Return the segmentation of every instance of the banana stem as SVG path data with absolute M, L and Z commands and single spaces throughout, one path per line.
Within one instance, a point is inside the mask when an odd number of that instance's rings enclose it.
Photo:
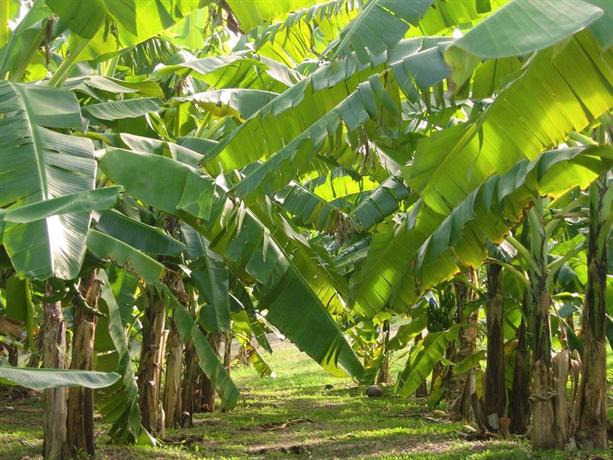
M 10 30 L 9 29 L 9 2 L 5 0 L 5 1 L 0 2 L 0 47 L 4 46 L 8 42 Z
M 60 87 L 67 78 L 70 72 L 76 63 L 79 56 L 89 43 L 89 40 L 75 35 L 74 45 L 70 47 L 70 53 L 66 59 L 62 63 L 55 73 L 48 82 L 50 86 Z

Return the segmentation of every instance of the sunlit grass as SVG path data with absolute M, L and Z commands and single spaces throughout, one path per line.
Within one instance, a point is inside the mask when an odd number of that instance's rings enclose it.
M 550 460 L 591 458 L 585 454 L 550 451 L 533 452 L 525 438 L 515 437 L 509 440 L 467 441 L 463 433 L 464 425 L 443 419 L 438 421 L 424 401 L 405 400 L 394 395 L 390 388 L 382 398 L 367 398 L 352 380 L 330 377 L 307 357 L 288 344 L 280 344 L 273 355 L 266 358 L 276 374 L 276 378 L 260 379 L 252 368 L 243 367 L 233 370 L 233 376 L 244 397 L 233 411 L 208 414 L 197 414 L 193 428 L 168 430 L 164 437 L 165 443 L 160 447 L 112 446 L 105 432 L 97 437 L 99 458 L 128 460 L 141 459 L 251 458 L 334 458 L 437 459 L 470 459 L 479 460 L 540 458 Z M 12 402 L 0 398 L 0 459 L 38 458 L 42 445 L 40 402 L 37 398 Z M 613 355 L 609 355 L 609 378 L 613 382 Z M 395 373 L 401 367 L 395 363 Z

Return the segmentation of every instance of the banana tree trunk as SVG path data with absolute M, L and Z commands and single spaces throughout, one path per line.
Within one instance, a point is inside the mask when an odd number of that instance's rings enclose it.
M 487 341 L 487 362 L 485 382 L 484 408 L 490 430 L 500 430 L 498 419 L 505 416 L 506 397 L 505 386 L 504 340 L 502 325 L 503 302 L 502 291 L 502 267 L 494 262 L 487 266 L 487 277 L 488 299 L 486 315 Z
M 223 364 L 228 374 L 232 373 L 231 372 L 232 362 L 232 342 L 233 338 L 231 330 L 224 334 L 224 349 Z
M 204 373 L 201 374 L 200 395 L 200 409 L 204 412 L 215 412 L 215 399 L 216 395 L 214 382 L 207 377 Z M 219 351 L 222 337 L 220 332 L 212 332 L 208 334 L 207 339 L 216 355 L 219 355 Z
M 563 447 L 560 430 L 556 423 L 555 399 L 557 392 L 557 388 L 552 367 L 551 356 L 549 313 L 551 301 L 548 294 L 543 291 L 544 287 L 538 286 L 545 283 L 538 282 L 535 302 L 535 349 L 533 355 L 531 393 L 533 420 L 531 435 L 531 441 L 534 448 L 546 448 Z
M 81 305 L 79 299 L 75 304 L 74 331 L 72 349 L 71 369 L 92 370 L 93 366 L 94 343 L 96 322 L 97 318 L 94 312 L 98 309 L 98 301 L 100 290 L 100 281 L 96 279 L 95 271 L 85 283 L 86 287 L 85 298 L 86 305 Z M 70 454 L 74 456 L 86 454 L 91 457 L 95 456 L 94 435 L 94 402 L 92 389 L 78 387 L 68 388 L 67 444 Z
M 381 365 L 379 369 L 376 381 L 377 384 L 389 384 L 391 379 L 390 378 L 390 353 L 388 347 L 390 336 L 390 320 L 385 320 L 383 324 L 383 343 L 382 345 L 383 349 L 383 353 Z
M 523 313 L 519 328 L 517 335 L 517 343 L 512 387 L 510 395 L 509 416 L 511 419 L 510 432 L 514 434 L 525 434 L 528 429 L 528 425 L 530 418 L 530 351 L 528 346 L 526 317 L 528 317 L 528 304 L 529 292 L 525 293 L 523 305 Z
M 478 310 L 467 311 L 466 304 L 475 298 L 473 293 L 466 284 L 458 281 L 455 285 L 456 311 L 455 324 L 467 324 L 460 329 L 458 345 L 451 358 L 452 362 L 457 364 L 473 353 L 476 348 L 477 328 Z M 450 403 L 450 415 L 455 419 L 471 421 L 478 419 L 473 407 L 476 387 L 476 380 L 474 370 L 468 372 L 460 374 L 450 373 L 447 398 Z M 469 269 L 466 273 L 469 281 L 476 284 L 477 280 L 477 275 L 474 269 Z
M 67 391 L 65 387 L 44 390 L 44 434 L 43 457 L 49 460 L 54 460 L 67 458 L 66 446 L 67 426 Z M 45 322 L 44 327 L 43 350 L 42 355 L 44 368 L 52 368 L 65 369 L 67 364 L 65 356 L 66 344 L 66 332 L 61 303 L 57 302 L 46 302 L 44 306 Z M 51 286 L 47 285 L 46 294 L 49 298 L 53 293 Z
M 191 427 L 193 423 L 194 403 L 197 393 L 195 390 L 196 382 L 199 368 L 197 362 L 197 357 L 194 345 L 190 342 L 185 348 L 185 366 L 184 364 L 185 369 L 182 384 L 182 408 L 181 427 Z
M 172 428 L 180 425 L 182 414 L 181 375 L 183 356 L 183 345 L 179 334 L 173 322 L 169 335 L 168 346 L 168 352 L 166 376 L 166 381 L 163 404 L 165 416 L 165 424 L 166 428 Z
M 530 249 L 533 259 L 533 266 L 529 274 L 534 316 L 533 332 L 534 342 L 534 349 L 531 376 L 531 396 L 533 420 L 530 437 L 533 448 L 561 448 L 565 447 L 569 438 L 567 409 L 565 388 L 559 380 L 561 367 L 554 368 L 552 361 L 550 318 L 551 298 L 548 291 L 547 280 L 548 273 L 546 244 L 547 238 L 544 221 L 544 208 L 543 201 L 539 199 L 530 211 Z
M 9 345 L 7 346 L 8 356 L 8 361 L 11 366 L 15 366 L 16 367 L 18 366 L 19 356 L 18 348 L 14 345 Z
M 578 410 L 578 426 L 576 438 L 581 447 L 589 449 L 595 448 L 607 449 L 607 414 L 606 343 L 605 339 L 607 262 L 607 243 L 611 227 L 606 221 L 611 210 L 612 189 L 607 186 L 606 176 L 597 181 L 590 190 L 590 219 L 587 260 L 588 264 L 588 275 L 582 321 L 583 329 L 584 346 L 582 359 L 583 369 Z
M 444 370 L 440 362 L 437 362 L 433 369 L 432 376 L 431 385 L 433 385 L 436 378 L 439 376 L 439 378 L 443 378 L 443 372 Z M 428 397 L 428 389 L 427 384 L 425 379 L 416 391 L 415 396 L 424 398 Z M 422 334 L 420 333 L 414 338 L 414 344 L 418 344 L 418 342 L 422 340 Z
M 158 433 L 161 429 L 159 408 L 160 404 L 160 385 L 164 345 L 166 312 L 163 300 L 153 288 L 149 288 L 147 293 L 148 301 L 143 317 L 142 345 L 138 375 L 138 382 L 142 420 L 143 425 L 147 430 Z

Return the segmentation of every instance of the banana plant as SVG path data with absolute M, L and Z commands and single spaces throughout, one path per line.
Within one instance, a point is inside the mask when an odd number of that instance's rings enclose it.
M 582 141 L 612 107 L 611 6 L 600 0 L 474 0 L 267 1 L 149 0 L 129 3 L 95 0 L 94 6 L 60 0 L 37 0 L 12 31 L 6 22 L 17 14 L 12 1 L 0 8 L 0 127 L 0 243 L 11 265 L 0 289 L 12 293 L 5 312 L 25 325 L 28 347 L 34 344 L 35 319 L 44 304 L 50 334 L 66 341 L 60 299 L 70 299 L 98 330 L 91 369 L 107 373 L 109 388 L 97 390 L 97 403 L 110 425 L 114 441 L 153 443 L 152 434 L 183 423 L 178 394 L 187 402 L 198 378 L 216 391 L 229 409 L 240 397 L 217 353 L 220 335 L 235 332 L 262 375 L 269 372 L 258 350 L 271 351 L 264 332 L 269 327 L 280 332 L 332 374 L 370 379 L 352 346 L 367 351 L 369 372 L 389 350 L 405 351 L 410 340 L 417 339 L 395 387 L 406 396 L 422 385 L 466 325 L 424 325 L 424 293 L 440 288 L 466 267 L 476 268 L 488 257 L 487 242 L 501 243 L 529 215 L 526 231 L 537 231 L 542 196 L 558 198 L 577 185 L 585 189 L 610 169 L 613 156 L 605 136 L 594 145 Z M 531 274 L 560 273 L 580 252 L 555 256 L 553 268 L 541 250 L 537 265 L 527 265 Z M 396 336 L 372 341 L 375 322 L 395 321 L 397 315 L 407 321 Z M 474 369 L 481 355 L 471 354 L 453 365 L 455 376 Z M 137 383 L 129 350 L 135 340 L 143 344 Z M 602 199 L 593 218 L 605 230 L 607 199 Z M 66 424 L 47 424 L 47 435 L 62 440 Z M 46 443 L 46 458 L 62 457 L 64 445 Z M 547 341 L 538 340 L 536 356 L 549 366 Z M 586 311 L 602 316 L 595 306 L 602 295 L 586 295 Z M 69 377 L 59 377 L 55 401 L 62 401 Z M 589 264 L 603 265 L 601 236 Z M 168 354 L 164 394 L 160 390 L 166 350 Z M 584 414 L 582 431 L 587 432 L 594 423 Z M 503 275 L 518 269 L 515 262 L 503 266 Z M 603 285 L 601 278 L 590 278 L 589 286 Z M 547 434 L 536 445 L 552 443 Z M 603 330 L 591 328 L 600 342 Z M 547 323 L 549 309 L 538 317 Z M 28 301 L 33 285 L 38 295 Z

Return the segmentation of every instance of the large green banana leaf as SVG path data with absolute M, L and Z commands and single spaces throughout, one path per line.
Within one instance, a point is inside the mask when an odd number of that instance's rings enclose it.
M 116 372 L 107 372 L 85 371 L 66 369 L 53 369 L 41 368 L 37 369 L 29 368 L 5 367 L 0 366 L 0 382 L 13 385 L 17 385 L 36 390 L 41 390 L 50 388 L 80 386 L 95 389 L 107 387 L 117 382 L 120 377 Z
M 506 4 L 508 0 L 435 0 L 424 16 L 419 22 L 418 26 L 409 30 L 407 36 L 446 34 L 459 26 L 463 29 L 467 26 L 482 18 L 484 14 L 488 14 Z
M 164 95 L 160 87 L 156 82 L 151 80 L 133 81 L 129 81 L 98 75 L 87 75 L 78 77 L 68 78 L 62 85 L 62 89 L 68 89 L 85 94 L 99 101 L 104 101 L 108 99 L 110 95 L 126 97 L 126 95 L 132 95 L 137 94 L 151 98 L 162 98 Z
M 248 1 L 240 0 L 228 0 L 227 2 L 234 15 L 238 21 L 240 26 L 244 32 L 248 32 L 257 25 L 270 21 L 283 19 L 290 12 L 309 7 L 317 3 L 317 0 L 277 0 L 273 1 L 267 0 L 252 0 Z
M 343 64 L 339 75 L 333 75 L 336 68 L 334 64 L 323 68 L 320 75 L 313 74 L 310 89 L 308 81 L 304 80 L 276 98 L 246 123 L 236 130 L 217 157 L 207 163 L 220 162 L 223 168 L 241 166 L 237 161 L 242 157 L 253 161 L 258 159 L 257 155 L 272 153 L 265 161 L 251 168 L 242 180 L 233 190 L 238 196 L 248 197 L 263 191 L 276 191 L 312 166 L 315 155 L 322 150 L 342 151 L 342 125 L 350 132 L 361 127 L 372 118 L 380 117 L 382 112 L 398 116 L 400 110 L 385 90 L 385 83 L 392 76 L 408 97 L 415 97 L 418 89 L 425 89 L 447 77 L 448 70 L 436 46 L 437 40 L 432 43 L 419 40 L 400 43 L 387 57 L 391 67 L 385 70 L 380 66 L 358 70 L 360 63 L 354 68 L 343 67 L 351 62 L 351 57 Z M 273 121 L 277 121 L 278 139 L 261 138 L 262 149 L 248 149 L 236 143 L 258 128 L 265 132 Z M 340 74 L 346 79 L 320 90 L 315 89 L 322 84 L 328 84 L 330 78 L 335 83 Z M 238 154 L 239 149 L 241 157 L 233 156 L 231 161 L 225 161 L 229 154 Z M 285 145 L 281 145 L 286 139 L 292 139 Z M 278 150 L 274 152 L 275 144 L 278 144 Z M 282 110 L 278 115 L 274 112 Z
M 598 19 L 604 13 L 601 9 L 581 0 L 512 0 L 506 5 L 488 17 L 473 28 L 465 35 L 456 41 L 453 46 L 461 49 L 465 52 L 487 59 L 517 56 L 522 55 L 548 47 L 581 30 Z
M 48 17 L 53 13 L 46 4 L 44 0 L 37 0 L 30 9 L 11 34 L 7 43 L 2 43 L 0 51 L 0 77 L 16 80 L 20 80 L 25 72 L 31 58 L 36 53 L 37 49 L 44 37 Z
M 535 196 L 546 195 L 556 197 L 575 187 L 585 188 L 602 172 L 613 166 L 613 149 L 608 146 L 601 147 L 562 149 L 546 152 L 533 162 L 525 160 L 518 163 L 506 174 L 492 177 L 486 181 L 451 212 L 420 248 L 416 266 L 416 270 L 423 284 L 427 286 L 458 271 L 460 266 L 477 266 L 486 256 L 484 243 L 489 240 L 499 244 L 509 225 L 520 222 L 525 208 Z M 449 261 L 453 263 L 451 270 L 445 261 Z M 449 272 L 444 276 L 445 268 Z
M 406 170 L 407 180 L 433 209 L 440 213 L 447 213 L 449 209 L 463 199 L 489 176 L 503 173 L 522 159 L 533 159 L 546 149 L 562 143 L 570 131 L 579 131 L 613 106 L 613 52 L 602 50 L 589 31 L 584 31 L 558 45 L 539 52 L 527 62 L 518 78 L 501 92 L 497 98 L 474 123 L 442 131 L 419 143 L 412 166 Z
M 192 262 L 190 266 L 190 277 L 198 289 L 199 294 L 206 303 L 204 314 L 205 328 L 210 331 L 226 331 L 230 329 L 230 317 L 229 274 L 221 257 L 210 249 L 210 244 L 205 238 L 190 226 L 183 224 L 180 228 L 187 245 L 187 253 Z
M 114 210 L 101 212 L 95 227 L 99 230 L 118 239 L 134 248 L 153 255 L 176 256 L 180 256 L 186 249 L 186 245 L 164 233 L 161 229 L 151 226 L 130 218 Z
M 258 184 L 262 181 L 261 177 L 271 178 L 269 171 L 296 159 L 298 150 L 304 155 L 322 148 L 327 137 L 334 137 L 342 120 L 351 129 L 355 129 L 369 119 L 379 100 L 390 110 L 395 110 L 379 78 L 368 79 L 384 71 L 386 65 L 397 64 L 393 69 L 394 78 L 406 89 L 415 92 L 415 82 L 421 88 L 426 88 L 447 76 L 447 68 L 437 48 L 440 39 L 419 39 L 406 40 L 398 44 L 385 56 L 371 57 L 369 62 L 360 62 L 354 55 L 325 65 L 275 98 L 229 136 L 218 148 L 215 157 L 206 161 L 207 168 L 212 171 L 229 170 L 243 167 L 259 159 L 266 159 L 275 154 L 276 160 L 258 174 Z M 362 89 L 358 89 L 359 83 L 363 83 Z M 308 158 L 300 163 L 309 163 Z
M 113 186 L 63 196 L 7 209 L 0 209 L 0 230 L 2 227 L 2 222 L 20 223 L 22 224 L 35 222 L 53 216 L 81 212 L 105 210 L 111 208 L 117 200 L 121 187 Z M 2 233 L 0 231 L 0 242 Z
M 286 221 L 281 215 L 263 207 L 253 207 L 252 211 L 263 226 L 270 230 L 270 236 L 285 254 L 290 254 L 292 263 L 299 268 L 300 274 L 304 281 L 315 295 L 321 304 L 326 306 L 327 310 L 332 313 L 342 313 L 345 309 L 345 299 L 348 295 L 348 287 L 345 279 L 336 272 L 334 266 L 327 253 L 314 243 L 309 241 Z
M 167 288 L 164 292 L 167 299 L 170 300 L 174 308 L 174 321 L 181 338 L 184 343 L 192 342 L 195 348 L 198 359 L 198 363 L 204 373 L 211 381 L 215 387 L 225 407 L 230 408 L 235 406 L 240 396 L 240 393 L 202 331 L 200 327 L 187 310 L 172 294 Z
M 92 142 L 88 139 L 72 136 L 57 132 L 52 129 L 83 129 L 79 106 L 74 93 L 48 87 L 0 81 L 0 113 L 4 114 L 0 124 L 0 207 L 17 207 L 94 189 L 96 169 Z M 65 279 L 76 278 L 85 252 L 85 241 L 90 219 L 90 212 L 76 212 L 48 217 L 32 223 L 6 223 L 3 234 L 3 243 L 15 269 L 21 274 L 36 278 L 47 278 L 52 276 Z
M 122 297 L 121 292 L 114 292 L 113 287 L 126 287 L 124 283 L 112 283 L 104 271 L 99 269 L 97 276 L 101 283 L 99 309 L 107 315 L 98 325 L 96 335 L 96 347 L 102 342 L 111 342 L 109 347 L 114 353 L 104 353 L 98 356 L 96 363 L 96 369 L 116 372 L 122 377 L 113 385 L 97 393 L 96 398 L 96 405 L 107 423 L 111 425 L 109 433 L 115 441 L 120 442 L 152 444 L 153 440 L 142 426 L 138 390 L 128 346 L 128 339 L 122 319 L 121 308 L 117 299 Z M 122 307 L 132 308 L 130 304 Z
M 382 53 L 398 43 L 404 36 L 411 25 L 417 25 L 428 9 L 432 4 L 434 0 L 371 0 L 355 19 L 342 31 L 335 53 L 337 55 L 345 55 L 353 51 L 363 60 L 367 60 L 369 52 L 375 55 Z
M 87 247 L 92 254 L 101 259 L 109 259 L 119 265 L 139 274 L 144 280 L 150 283 L 158 283 L 164 272 L 164 266 L 155 259 L 125 242 L 110 235 L 91 228 L 86 241 Z
M 436 363 L 440 362 L 445 355 L 449 343 L 456 339 L 458 332 L 458 328 L 456 327 L 447 331 L 439 332 L 430 332 L 424 339 L 414 346 L 410 353 L 405 368 L 399 375 L 396 385 L 396 389 L 401 396 L 407 397 L 413 394 L 423 383 L 432 371 Z
M 359 309 L 372 314 L 388 303 L 400 310 L 405 309 L 414 303 L 418 295 L 426 289 L 450 277 L 459 270 L 459 264 L 477 265 L 485 256 L 484 245 L 487 240 L 499 241 L 507 233 L 508 228 L 521 220 L 523 210 L 537 196 L 544 194 L 558 196 L 574 186 L 586 186 L 597 177 L 599 173 L 610 168 L 612 151 L 609 147 L 551 150 L 532 162 L 525 160 L 519 163 L 506 174 L 491 177 L 446 215 L 437 213 L 419 200 L 408 213 L 406 220 L 393 230 L 374 235 L 367 261 L 356 282 L 356 295 Z
M 165 65 L 159 63 L 151 75 L 152 79 L 160 79 L 171 75 L 190 76 L 204 82 L 212 88 L 234 90 L 245 89 L 274 92 L 284 91 L 289 86 L 301 79 L 301 75 L 278 62 L 261 56 L 243 53 L 220 56 L 199 58 L 188 58 L 183 62 Z
M 356 301 L 355 308 L 358 312 L 369 316 L 375 314 L 388 304 L 393 306 L 398 310 L 405 311 L 412 305 L 411 301 L 404 303 L 397 295 L 401 289 L 413 300 L 415 293 L 415 283 L 405 286 L 404 281 L 414 269 L 414 262 L 415 256 L 421 245 L 444 219 L 443 215 L 438 214 L 426 205 L 420 198 L 405 214 L 402 221 L 394 227 L 373 234 L 367 258 L 364 262 L 360 271 L 355 276 L 353 284 L 353 297 Z
M 194 11 L 207 5 L 210 0 L 183 0 L 179 2 L 172 0 L 91 0 L 86 1 L 76 0 L 47 0 L 47 4 L 60 19 L 61 23 L 65 25 L 72 31 L 87 41 L 87 46 L 77 57 L 82 60 L 95 59 L 102 59 L 126 48 L 140 43 L 173 26 L 180 20 Z M 105 26 L 105 20 L 111 20 L 114 24 L 114 33 L 109 33 Z
M 240 119 L 245 119 L 249 118 L 279 94 L 261 90 L 237 88 L 239 89 L 229 89 L 211 90 L 182 97 L 173 99 L 173 101 L 186 102 L 184 101 L 192 102 L 212 113 L 218 116 L 230 115 Z
M 383 221 L 384 219 L 398 210 L 401 202 L 410 197 L 410 190 L 405 186 L 399 177 L 391 176 L 381 183 L 379 187 L 372 191 L 367 198 L 360 203 L 351 213 L 351 217 L 356 223 L 359 229 L 363 230 L 367 230 L 371 228 L 376 224 Z
M 242 276 L 257 282 L 260 299 L 259 305 L 260 311 L 267 311 L 266 319 L 290 339 L 302 350 L 331 372 L 338 373 L 343 369 L 351 375 L 358 377 L 362 374 L 362 366 L 336 324 L 326 311 L 320 299 L 303 276 L 300 265 L 295 262 L 290 254 L 285 253 L 283 241 L 279 242 L 268 228 L 248 209 L 242 208 L 226 198 L 225 193 L 211 178 L 204 177 L 185 165 L 161 156 L 110 148 L 101 160 L 101 166 L 107 175 L 117 183 L 125 186 L 132 195 L 166 212 L 177 215 L 206 236 L 211 242 L 212 249 L 221 254 L 230 265 Z M 169 185 L 162 190 L 155 185 L 162 182 Z M 148 170 L 147 176 L 137 172 Z
M 135 99 L 130 99 L 102 102 L 85 106 L 83 108 L 84 115 L 88 116 L 94 120 L 116 120 L 130 118 L 136 118 L 150 113 L 159 111 L 161 107 L 159 99 L 153 98 L 139 98 Z
M 259 55 L 272 57 L 276 59 L 280 58 L 289 64 L 302 62 L 307 59 L 319 56 L 325 52 L 328 44 L 336 39 L 351 20 L 355 18 L 362 6 L 361 0 L 331 0 L 289 13 L 282 21 L 275 22 L 265 27 L 257 27 L 248 34 L 253 40 Z
M 274 198 L 277 203 L 285 210 L 293 216 L 293 219 L 298 225 L 311 227 L 319 230 L 326 231 L 331 230 L 339 216 L 344 215 L 342 208 L 338 204 L 323 199 L 307 188 L 297 183 L 293 182 L 277 193 Z

